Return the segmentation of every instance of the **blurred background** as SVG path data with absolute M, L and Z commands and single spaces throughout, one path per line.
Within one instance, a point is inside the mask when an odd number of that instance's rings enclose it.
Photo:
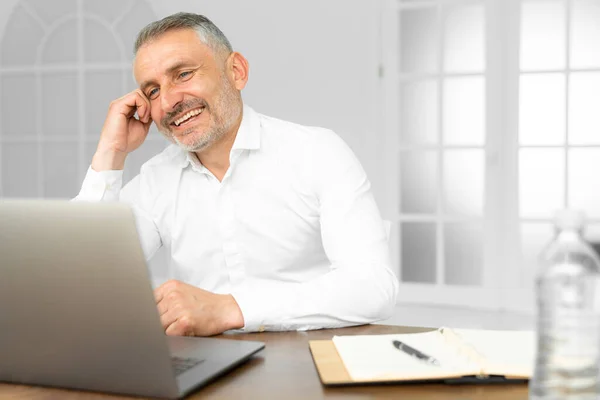
M 591 241 L 600 242 L 600 113 L 595 110 L 600 106 L 600 0 L 306 0 L 299 2 L 268 0 L 6 0 L 0 3 L 0 197 L 72 198 L 76 195 L 93 155 L 109 103 L 136 87 L 131 70 L 133 40 L 139 29 L 151 21 L 182 10 L 204 14 L 219 26 L 250 64 L 250 79 L 243 99 L 258 112 L 303 124 L 332 128 L 353 148 L 371 179 L 375 196 L 384 218 L 392 222 L 391 250 L 400 286 L 398 313 L 387 322 L 411 325 L 481 327 L 531 327 L 537 254 L 551 237 L 553 211 L 567 206 L 584 210 L 590 218 L 586 235 Z M 146 143 L 128 158 L 124 180 L 132 179 L 144 162 L 168 144 L 154 128 Z M 158 277 L 164 254 L 151 263 Z

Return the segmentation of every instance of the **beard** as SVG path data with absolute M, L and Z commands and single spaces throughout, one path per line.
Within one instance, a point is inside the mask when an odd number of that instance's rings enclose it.
M 217 142 L 229 132 L 233 128 L 239 117 L 242 111 L 242 104 L 239 92 L 222 73 L 220 80 L 222 84 L 220 92 L 212 107 L 203 99 L 199 98 L 186 101 L 177 105 L 175 109 L 167 114 L 157 125 L 159 131 L 171 142 L 176 144 L 186 151 L 191 152 L 202 151 Z M 200 107 L 204 107 L 203 113 L 208 111 L 210 115 L 209 126 L 204 132 L 198 132 L 196 127 L 192 127 L 177 136 L 171 132 L 171 124 L 175 117 L 185 112 Z M 189 135 L 194 135 L 191 141 L 186 137 Z M 185 143 L 181 141 L 182 137 L 188 139 Z

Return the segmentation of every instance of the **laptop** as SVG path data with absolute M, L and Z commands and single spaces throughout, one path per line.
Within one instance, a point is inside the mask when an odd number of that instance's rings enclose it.
M 158 315 L 148 270 L 138 237 L 133 213 L 128 205 L 121 203 L 72 202 L 59 200 L 0 200 L 0 381 L 161 398 L 179 398 L 247 360 L 264 347 L 264 343 L 244 340 L 166 336 Z

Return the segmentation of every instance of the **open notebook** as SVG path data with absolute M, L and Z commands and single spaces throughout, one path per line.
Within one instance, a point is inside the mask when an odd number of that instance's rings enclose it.
M 331 341 L 317 340 L 309 343 L 321 380 L 325 384 L 338 384 L 430 380 L 448 380 L 475 377 L 483 381 L 487 378 L 500 376 L 504 379 L 530 379 L 533 370 L 535 351 L 535 334 L 531 331 L 501 331 L 440 328 L 429 332 L 383 335 L 334 336 Z M 411 349 L 415 349 L 423 355 L 430 356 L 429 362 L 411 353 Z M 394 341 L 399 342 L 408 347 L 408 350 L 400 350 Z

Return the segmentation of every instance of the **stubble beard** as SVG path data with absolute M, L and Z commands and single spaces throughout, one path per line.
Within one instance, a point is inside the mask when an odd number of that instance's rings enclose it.
M 185 131 L 178 136 L 172 134 L 168 124 L 158 124 L 159 131 L 170 141 L 176 144 L 184 150 L 190 152 L 198 152 L 207 149 L 222 138 L 233 129 L 236 122 L 242 111 L 242 104 L 239 93 L 226 77 L 222 75 L 221 78 L 222 86 L 222 90 L 213 107 L 209 107 L 205 100 L 193 101 L 184 104 L 180 112 L 197 107 L 198 102 L 203 103 L 204 107 L 203 113 L 210 110 L 210 124 L 208 129 L 203 133 L 196 132 L 196 126 Z M 191 134 L 196 136 L 192 141 L 181 142 L 181 137 L 184 138 Z

